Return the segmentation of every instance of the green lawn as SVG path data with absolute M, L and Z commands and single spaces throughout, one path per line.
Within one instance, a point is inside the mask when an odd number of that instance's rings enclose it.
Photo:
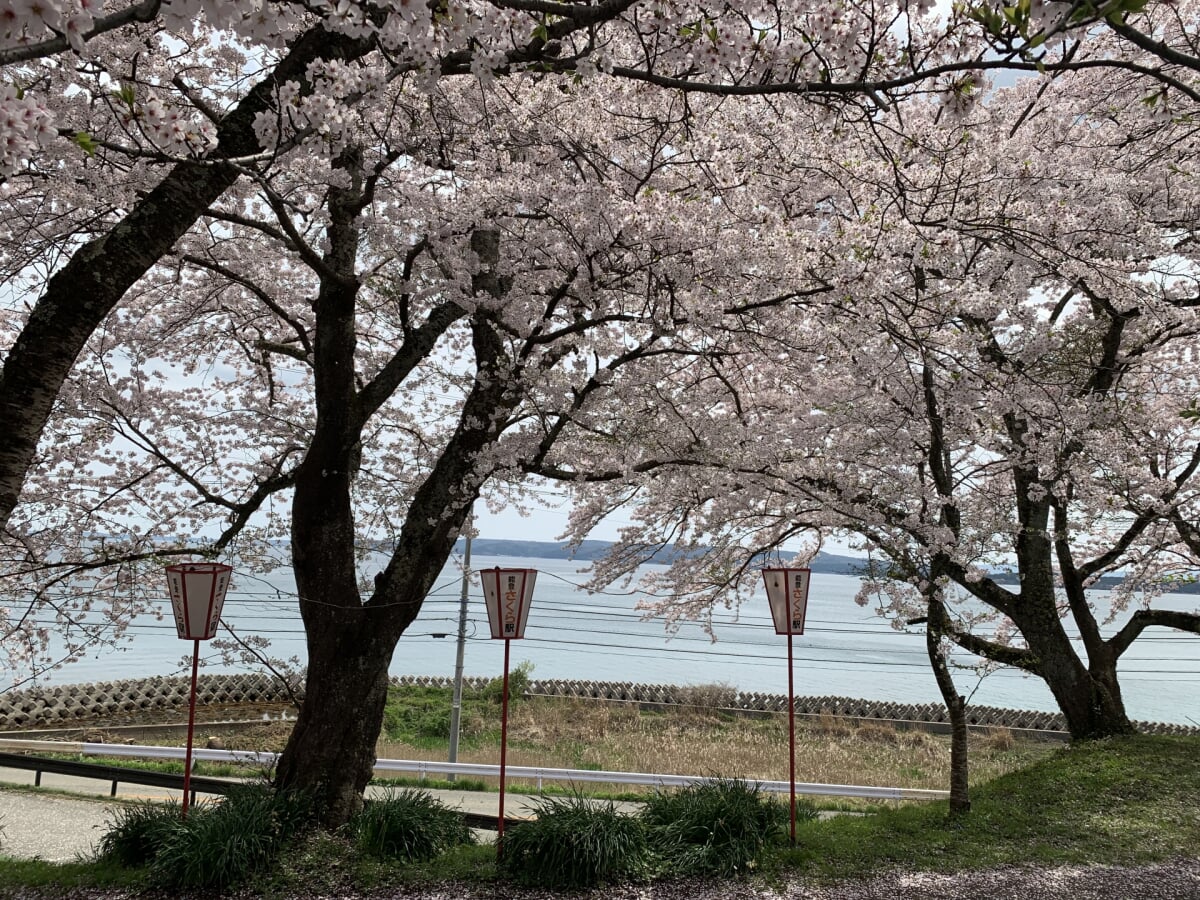
M 972 791 L 972 811 L 960 821 L 948 821 L 945 804 L 883 810 L 868 817 L 845 817 L 805 826 L 798 834 L 798 849 L 779 853 L 778 866 L 816 875 L 841 877 L 893 867 L 944 871 L 1010 864 L 1140 863 L 1183 856 L 1200 857 L 1200 738 L 1138 736 L 1068 746 L 1023 770 L 1000 777 Z
M 803 877 L 818 879 L 849 878 L 896 869 L 949 871 L 1017 864 L 1133 864 L 1200 855 L 1200 738 L 1138 736 L 1082 744 L 1057 750 L 1030 765 L 972 789 L 973 810 L 959 821 L 948 820 L 945 803 L 880 809 L 863 816 L 845 816 L 800 825 L 797 849 L 781 845 L 771 851 L 761 870 L 769 880 Z M 287 853 L 275 871 L 256 884 L 264 895 L 317 887 L 331 891 L 448 880 L 493 882 L 499 878 L 490 846 L 460 848 L 436 861 L 406 866 L 369 862 L 356 856 L 347 841 L 317 835 Z M 34 885 L 67 896 L 69 888 L 136 883 L 136 875 L 80 862 L 63 866 L 0 859 L 0 896 Z

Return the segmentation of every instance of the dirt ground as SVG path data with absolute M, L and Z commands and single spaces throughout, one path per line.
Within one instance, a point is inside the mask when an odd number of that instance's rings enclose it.
M 747 883 L 718 883 L 687 881 L 606 888 L 572 895 L 580 900 L 1198 900 L 1200 896 L 1200 860 L 1182 861 L 1138 867 L 1038 867 L 1006 868 L 952 875 L 898 872 L 873 878 L 818 885 L 799 882 L 770 886 Z M 421 889 L 390 889 L 366 894 L 298 895 L 285 900 L 558 900 L 564 895 L 542 891 L 520 891 L 507 884 L 490 889 L 449 884 Z M 64 895 L 60 890 L 50 894 L 34 890 L 0 895 L 10 900 L 144 900 L 148 896 L 119 891 L 79 891 Z M 250 900 L 251 895 L 241 894 L 230 900 Z

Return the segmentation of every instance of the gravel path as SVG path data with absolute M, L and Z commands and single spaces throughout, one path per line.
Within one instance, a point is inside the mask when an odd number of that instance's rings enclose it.
M 1099 866 L 1006 868 L 952 875 L 902 873 L 817 886 L 800 882 L 768 887 L 737 883 L 679 882 L 646 886 L 624 886 L 568 895 L 583 900 L 1200 900 L 1200 860 L 1184 860 L 1176 862 L 1134 867 Z M 486 889 L 448 884 L 442 887 L 417 889 L 397 888 L 362 894 L 353 893 L 296 895 L 285 900 L 561 900 L 563 893 L 515 890 L 507 885 Z M 41 892 L 33 890 L 7 894 L 0 890 L 4 900 L 141 900 L 145 895 L 116 891 Z M 230 900 L 250 900 L 250 895 L 240 894 Z M 166 895 L 157 895 L 154 900 L 166 900 Z
M 101 801 L 27 792 L 0 790 L 0 851 L 5 855 L 21 858 L 39 858 L 52 862 L 67 862 L 89 853 L 102 833 L 109 814 L 109 806 Z

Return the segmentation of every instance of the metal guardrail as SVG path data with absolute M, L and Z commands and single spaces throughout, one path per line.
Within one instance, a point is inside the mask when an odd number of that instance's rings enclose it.
M 115 797 L 119 783 L 145 785 L 183 791 L 184 775 L 126 768 L 112 765 L 30 756 L 20 753 L 0 751 L 0 768 L 12 768 L 35 772 L 34 786 L 40 786 L 42 773 L 52 773 L 111 782 L 110 796 Z M 238 779 L 226 779 L 193 775 L 190 781 L 191 800 L 195 802 L 197 793 L 210 794 L 225 794 L 233 786 L 243 782 Z M 468 828 L 497 831 L 497 816 L 462 810 L 460 814 Z M 523 824 L 528 819 L 505 816 L 505 828 L 509 829 Z M 58 746 L 53 752 L 62 752 L 65 748 Z
M 683 787 L 711 779 L 707 776 L 674 775 L 536 767 L 507 766 L 508 778 L 534 781 L 540 790 L 544 781 L 564 781 L 574 783 L 606 783 L 660 787 Z M 0 750 L 35 752 L 77 753 L 82 755 L 160 759 L 184 759 L 186 748 L 95 743 L 0 739 Z M 933 801 L 948 798 L 949 791 L 912 788 L 796 783 L 796 793 L 812 796 L 833 796 L 877 800 Z M 481 777 L 499 777 L 499 766 L 487 764 L 381 759 L 375 763 L 375 772 L 416 774 L 420 779 L 430 775 L 457 775 Z M 235 751 L 194 748 L 194 760 L 247 763 L 268 769 L 274 766 L 279 754 L 256 751 Z M 754 781 L 761 790 L 786 794 L 791 789 L 788 781 Z
M 88 763 L 72 760 L 48 759 L 16 753 L 0 751 L 0 767 L 34 771 L 35 777 L 34 786 L 40 786 L 42 773 L 48 772 L 111 782 L 110 796 L 116 796 L 118 784 L 124 782 L 172 789 L 183 791 L 184 777 L 180 774 L 131 769 L 106 764 Z M 223 794 L 238 781 L 193 775 L 190 786 L 192 795 L 199 793 Z

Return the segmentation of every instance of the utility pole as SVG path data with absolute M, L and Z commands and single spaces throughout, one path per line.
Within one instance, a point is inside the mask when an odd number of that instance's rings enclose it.
M 456 658 L 451 715 L 448 762 L 457 763 L 461 715 L 465 648 L 470 580 L 471 546 L 472 542 L 471 531 L 473 524 L 473 513 L 469 513 L 467 519 L 462 582 L 457 637 Z M 454 781 L 456 776 L 452 773 L 447 776 L 447 781 Z

